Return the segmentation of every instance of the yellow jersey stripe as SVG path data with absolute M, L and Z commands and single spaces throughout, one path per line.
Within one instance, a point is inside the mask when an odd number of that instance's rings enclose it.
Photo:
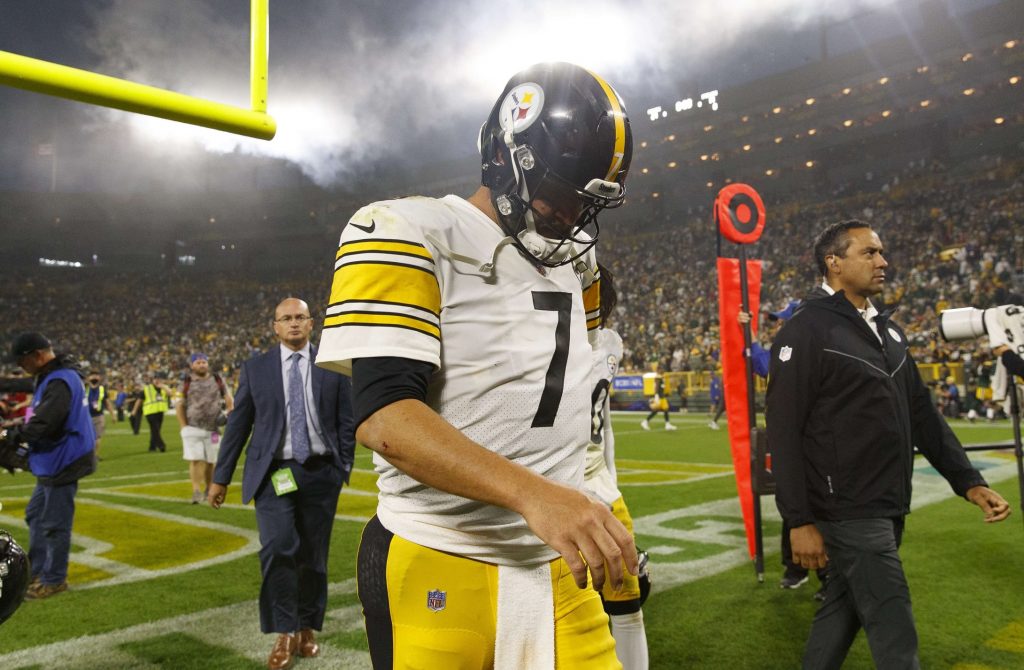
M 602 88 L 607 96 L 613 111 L 613 117 L 615 125 L 615 144 L 611 164 L 605 178 L 608 181 L 613 181 L 621 166 L 625 151 L 626 139 L 625 114 L 621 106 L 618 96 L 608 83 L 591 70 L 590 73 Z
M 324 328 L 331 328 L 345 326 L 394 327 L 417 331 L 428 335 L 440 341 L 440 329 L 436 326 L 423 320 L 400 314 L 372 312 L 351 312 L 324 318 Z
M 429 251 L 422 245 L 401 240 L 372 240 L 360 240 L 344 243 L 340 246 L 336 255 L 336 260 L 351 254 L 368 253 L 392 253 L 413 256 L 433 261 Z
M 436 315 L 440 314 L 440 289 L 436 278 L 433 273 L 420 267 L 395 263 L 354 262 L 343 265 L 335 271 L 329 301 L 332 305 L 351 301 L 399 303 L 424 310 Z
M 587 326 L 588 330 L 592 330 L 600 326 L 600 318 L 596 317 L 587 321 Z
M 583 291 L 583 297 L 584 311 L 588 314 L 592 312 L 599 312 L 600 308 L 600 278 Z

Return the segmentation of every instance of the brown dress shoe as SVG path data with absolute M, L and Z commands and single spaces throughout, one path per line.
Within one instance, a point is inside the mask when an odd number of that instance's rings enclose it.
M 305 629 L 298 632 L 297 636 L 298 655 L 306 658 L 319 656 L 320 648 L 315 639 L 314 631 L 311 629 Z
M 298 647 L 297 636 L 290 634 L 280 634 L 275 643 L 267 662 L 267 666 L 269 670 L 286 670 L 292 667 Z

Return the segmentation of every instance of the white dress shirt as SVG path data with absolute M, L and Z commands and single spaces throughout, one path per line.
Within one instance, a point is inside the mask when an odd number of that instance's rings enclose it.
M 879 312 L 873 305 L 870 300 L 866 300 L 866 309 L 856 309 L 867 324 L 880 343 L 884 344 L 882 337 L 877 328 L 876 319 Z M 821 287 L 830 295 L 834 295 L 835 291 L 824 281 Z

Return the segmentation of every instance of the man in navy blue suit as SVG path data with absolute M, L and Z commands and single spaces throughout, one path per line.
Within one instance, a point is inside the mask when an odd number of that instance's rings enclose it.
M 349 378 L 313 366 L 316 350 L 308 341 L 313 325 L 306 302 L 290 297 L 277 305 L 272 326 L 281 344 L 243 363 L 239 385 L 219 453 L 208 497 L 211 507 L 220 508 L 247 438 L 248 444 L 242 482 L 242 502 L 254 501 L 261 543 L 260 560 L 263 579 L 259 601 L 262 632 L 279 634 L 267 663 L 270 670 L 291 668 L 296 656 L 318 656 L 319 648 L 313 631 L 321 629 L 327 601 L 326 566 L 333 520 L 342 484 L 347 481 L 353 464 L 355 440 Z

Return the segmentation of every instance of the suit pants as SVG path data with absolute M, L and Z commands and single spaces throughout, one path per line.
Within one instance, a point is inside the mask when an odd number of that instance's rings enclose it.
M 875 666 L 880 670 L 919 669 L 918 640 L 911 607 L 910 595 L 898 551 L 902 537 L 904 518 L 871 518 L 815 523 L 824 538 L 829 558 L 829 577 L 824 601 L 815 615 L 803 660 L 804 669 L 840 669 L 859 629 L 864 628 Z
M 329 458 L 313 456 L 302 465 L 293 460 L 273 461 L 267 476 L 254 496 L 256 516 L 262 548 L 259 553 L 263 580 L 259 599 L 261 630 L 265 633 L 287 633 L 305 629 L 321 630 L 327 602 L 327 562 L 331 533 L 342 483 L 342 473 Z M 281 468 L 290 468 L 297 485 L 296 491 L 278 497 L 269 476 Z
M 149 424 L 150 436 L 149 451 L 158 451 L 162 452 L 166 451 L 166 446 L 162 438 L 161 432 L 164 416 L 164 412 L 157 412 L 150 414 L 144 416 Z

